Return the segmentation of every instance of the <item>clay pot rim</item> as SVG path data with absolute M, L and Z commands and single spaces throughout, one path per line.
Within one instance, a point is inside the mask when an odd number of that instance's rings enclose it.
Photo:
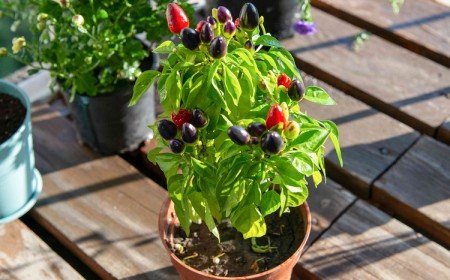
M 239 280 L 249 280 L 254 279 L 268 275 L 281 268 L 280 267 L 291 260 L 296 254 L 301 255 L 301 252 L 304 248 L 309 237 L 311 229 L 311 214 L 308 205 L 306 201 L 301 205 L 296 208 L 300 208 L 302 218 L 306 219 L 304 228 L 305 234 L 302 242 L 295 252 L 287 259 L 279 265 L 272 268 L 266 271 L 260 273 L 237 277 L 227 277 L 217 276 L 210 274 L 197 270 L 186 264 L 181 261 L 170 249 L 168 245 L 168 238 L 166 232 L 166 228 L 164 224 L 164 215 L 161 213 L 167 212 L 169 208 L 173 203 L 168 195 L 161 206 L 158 222 L 159 230 L 160 237 L 164 247 L 168 253 L 171 259 L 191 271 L 205 277 L 216 280 L 228 280 L 232 279 Z M 172 219 L 171 218 L 167 224 L 171 224 Z

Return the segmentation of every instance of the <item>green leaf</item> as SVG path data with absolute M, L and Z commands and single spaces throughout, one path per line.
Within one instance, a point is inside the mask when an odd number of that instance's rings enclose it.
M 295 147 L 296 146 L 300 146 L 306 148 L 310 150 L 315 151 L 321 147 L 326 141 L 329 135 L 330 135 L 330 131 L 328 129 L 320 128 L 315 128 L 313 129 L 303 130 L 297 138 L 291 142 L 291 146 Z
M 272 190 L 271 190 L 263 194 L 260 205 L 260 208 L 263 216 L 266 216 L 278 210 L 281 204 L 280 195 L 274 191 Z
M 305 99 L 311 102 L 323 105 L 335 105 L 336 103 L 328 94 L 325 90 L 319 87 L 313 86 L 308 86 L 306 90 L 305 95 Z
M 134 86 L 133 91 L 133 95 L 131 100 L 128 106 L 132 106 L 136 104 L 140 99 L 148 90 L 155 80 L 159 77 L 161 73 L 159 71 L 153 70 L 147 70 L 149 71 L 144 71 L 138 78 Z
M 224 84 L 226 92 L 226 94 L 232 98 L 232 101 L 234 105 L 238 106 L 238 102 L 240 97 L 242 93 L 242 90 L 240 86 L 239 81 L 236 76 L 226 64 L 223 64 L 224 72 Z
M 335 123 L 331 121 L 322 121 L 322 124 L 330 130 L 330 138 L 332 142 L 335 149 L 335 152 L 337 156 L 339 163 L 341 167 L 343 166 L 343 162 L 341 149 L 339 139 L 339 131 Z
M 320 171 L 315 171 L 312 175 L 313 181 L 315 186 L 317 187 L 322 181 L 322 176 Z
M 300 183 L 300 181 L 304 179 L 304 175 L 297 170 L 287 158 L 277 157 L 278 158 L 273 158 L 271 159 L 271 163 L 274 168 L 285 185 L 296 185 Z
M 309 194 L 308 189 L 305 182 L 303 182 L 297 186 L 285 185 L 280 186 L 281 188 L 280 199 L 281 203 L 280 211 L 280 215 L 285 212 L 287 208 L 292 207 L 296 207 L 304 203 L 306 200 Z
M 295 77 L 301 81 L 302 81 L 301 75 L 300 74 L 296 66 L 293 58 L 291 54 L 286 50 L 282 48 L 278 48 L 276 49 L 272 49 L 269 51 L 269 55 L 270 55 L 279 62 L 281 61 L 282 65 L 282 72 L 284 72 L 290 77 Z
M 163 153 L 162 154 L 158 154 L 155 158 L 158 165 L 167 177 L 169 177 L 172 175 L 177 173 L 179 164 L 180 164 L 180 155 L 176 154 L 168 153 Z
M 169 76 L 166 81 L 165 86 L 167 96 L 163 103 L 161 104 L 165 104 L 165 108 L 173 108 L 171 109 L 179 108 L 181 99 L 181 91 L 182 89 L 181 78 L 178 72 L 179 71 L 173 71 Z
M 255 41 L 255 45 L 261 45 L 271 47 L 281 48 L 283 47 L 279 41 L 275 38 L 267 34 L 261 36 Z
M 266 225 L 263 217 L 256 207 L 255 205 L 248 205 L 241 208 L 236 209 L 236 211 L 231 215 L 231 220 L 233 227 L 243 234 L 244 240 L 252 237 L 260 237 L 266 234 L 267 228 L 266 230 Z
M 161 54 L 167 54 L 173 52 L 173 51 L 176 47 L 174 43 L 172 41 L 168 40 L 159 45 L 158 47 L 153 50 L 154 53 Z

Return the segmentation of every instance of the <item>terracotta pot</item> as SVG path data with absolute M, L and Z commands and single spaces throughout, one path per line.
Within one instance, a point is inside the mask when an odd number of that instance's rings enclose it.
M 311 218 L 309 208 L 306 202 L 297 208 L 301 213 L 304 223 L 304 229 L 305 235 L 301 244 L 291 257 L 281 264 L 269 270 L 253 275 L 238 277 L 221 277 L 208 274 L 197 270 L 183 263 L 169 248 L 169 242 L 174 225 L 178 226 L 179 222 L 174 209 L 174 205 L 168 197 L 162 205 L 159 216 L 159 232 L 162 242 L 170 257 L 172 263 L 180 275 L 180 280 L 208 280 L 212 279 L 217 280 L 228 280 L 232 279 L 239 280 L 284 280 L 291 279 L 293 269 L 299 259 L 310 233 L 311 227 Z

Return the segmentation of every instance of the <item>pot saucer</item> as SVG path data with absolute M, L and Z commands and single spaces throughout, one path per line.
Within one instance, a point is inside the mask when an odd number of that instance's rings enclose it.
M 35 204 L 37 201 L 39 196 L 42 191 L 42 185 L 43 187 L 42 179 L 41 175 L 37 169 L 34 169 L 34 179 L 33 177 L 34 192 L 26 204 L 25 204 L 19 209 L 15 212 L 8 216 L 0 219 L 0 224 L 6 223 L 14 220 L 19 218 L 29 211 Z

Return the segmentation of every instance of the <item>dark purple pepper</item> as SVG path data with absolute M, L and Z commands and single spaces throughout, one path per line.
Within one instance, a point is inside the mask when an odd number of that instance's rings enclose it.
M 240 17 L 240 27 L 245 30 L 249 31 L 253 31 L 259 24 L 259 14 L 257 8 L 251 3 L 246 3 L 241 9 L 239 19 Z
M 249 134 L 243 127 L 239 126 L 233 126 L 228 129 L 227 133 L 231 140 L 235 143 L 239 145 L 245 145 L 249 143 L 250 141 L 250 136 Z
M 192 110 L 191 119 L 190 123 L 191 122 L 196 128 L 202 128 L 206 126 L 208 122 L 208 120 L 205 113 L 200 109 L 196 109 L 198 108 Z
M 230 12 L 227 8 L 223 6 L 219 6 L 218 9 L 218 19 L 220 23 L 224 23 L 228 21 L 229 19 L 230 21 L 232 20 L 232 16 Z
M 181 38 L 183 45 L 187 48 L 191 50 L 193 50 L 197 49 L 200 44 L 200 37 L 198 31 L 197 33 L 194 29 L 188 28 L 186 28 L 182 30 L 181 34 Z
M 200 33 L 200 38 L 203 43 L 209 43 L 213 40 L 214 36 L 214 32 L 213 28 L 210 23 L 209 24 L 208 22 L 204 24 Z
M 212 57 L 217 59 L 220 58 L 224 57 L 227 53 L 227 44 L 226 40 L 223 36 L 219 36 L 215 38 L 214 38 L 211 43 L 210 45 L 209 52 Z
M 305 90 L 304 86 L 298 79 L 294 79 L 291 83 L 291 84 L 288 90 L 288 95 L 292 101 L 298 101 L 302 100 L 305 94 Z
M 183 141 L 190 144 L 195 142 L 196 141 L 198 137 L 198 133 L 196 127 L 189 123 L 184 123 L 182 127 L 182 133 L 181 131 L 182 139 Z
M 263 124 L 258 122 L 254 122 L 250 124 L 249 125 L 247 128 L 248 133 L 249 132 L 251 136 L 256 136 L 258 137 L 262 135 L 267 129 L 265 125 L 266 124 Z
M 174 139 L 177 133 L 177 128 L 175 124 L 172 121 L 164 119 L 164 120 L 159 121 L 158 125 L 157 126 L 158 131 L 162 138 L 164 138 L 165 140 L 169 140 Z
M 217 21 L 214 17 L 210 16 L 206 18 L 206 21 L 210 23 L 208 24 L 211 24 L 211 26 L 214 30 L 215 27 L 216 29 Z
M 172 152 L 178 154 L 183 152 L 185 147 L 185 144 L 181 141 L 177 139 L 174 139 L 169 142 L 169 146 Z
M 249 49 L 249 51 L 254 49 L 254 46 L 252 41 L 251 40 L 247 40 L 249 41 L 246 41 L 244 46 L 248 51 Z
M 264 152 L 269 155 L 278 154 L 282 150 L 284 146 L 284 142 L 281 136 L 278 132 L 274 131 L 269 131 L 265 133 L 264 133 L 261 139 L 261 147 Z
M 224 36 L 228 38 L 229 38 L 233 37 L 236 32 L 236 27 L 233 21 L 227 21 L 224 25 Z

